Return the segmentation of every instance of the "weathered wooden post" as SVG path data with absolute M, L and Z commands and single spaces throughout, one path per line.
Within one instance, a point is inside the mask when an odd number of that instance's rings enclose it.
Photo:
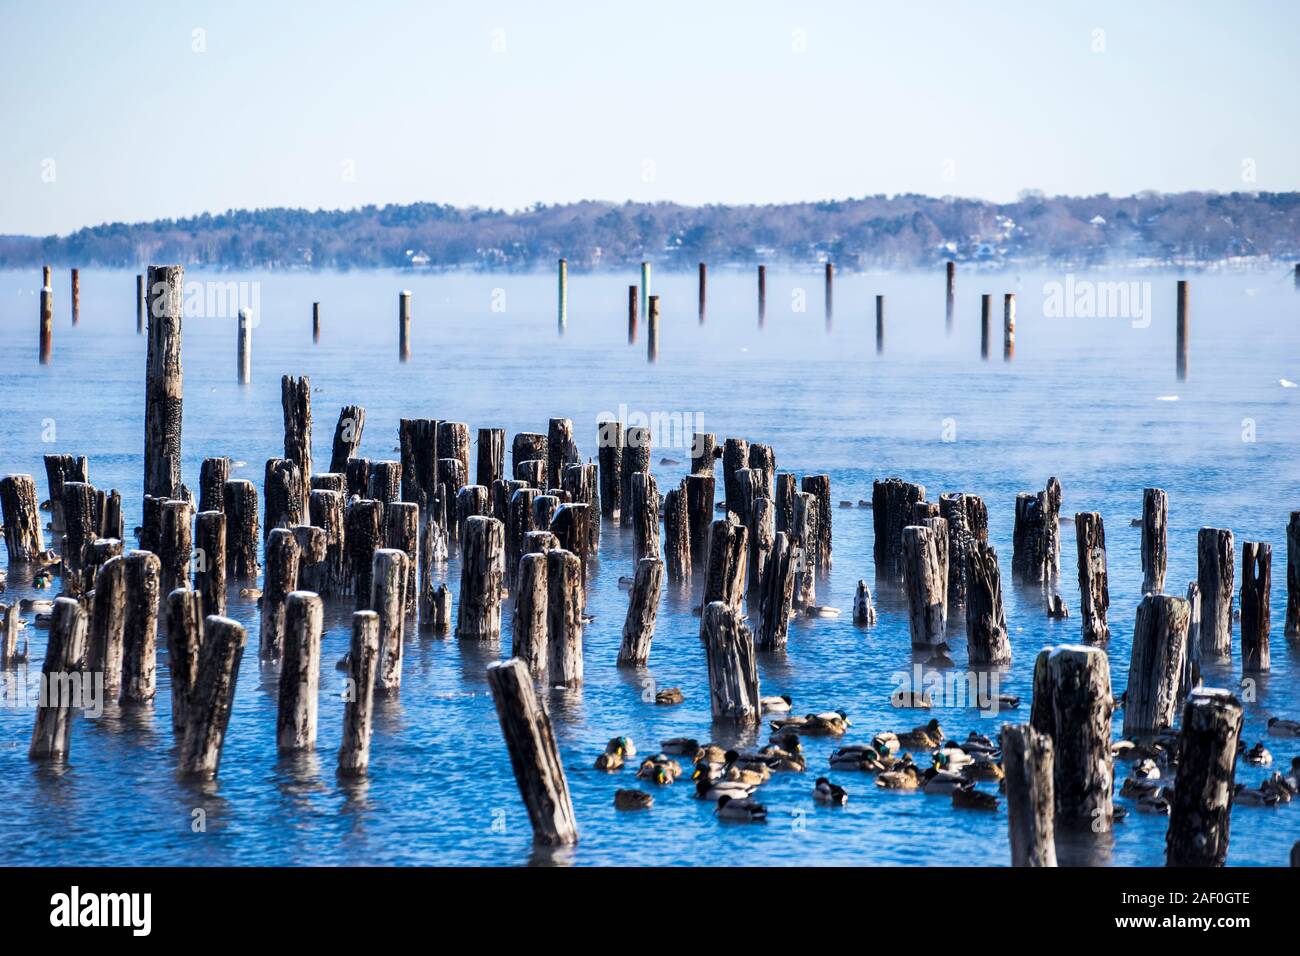
M 11 564 L 33 561 L 44 549 L 44 539 L 35 482 L 32 476 L 23 474 L 11 474 L 0 480 L 0 508 L 3 514 L 4 535 L 8 559 Z
M 300 472 L 295 462 L 282 458 L 267 459 L 264 471 L 264 514 L 262 530 L 265 539 L 277 528 L 289 528 L 303 522 L 305 502 Z
M 598 449 L 599 487 L 603 518 L 612 521 L 620 520 L 623 503 L 621 492 L 622 488 L 622 461 L 624 445 L 624 438 L 622 422 L 607 420 L 598 423 Z
M 90 638 L 87 650 L 86 670 L 88 674 L 103 673 L 103 692 L 106 699 L 115 699 L 121 690 L 126 615 L 125 558 L 119 555 L 109 559 L 99 569 L 95 577 L 91 616 Z
M 638 300 L 639 290 L 637 285 L 628 285 L 628 345 L 634 345 L 636 341 L 638 321 Z
M 536 529 L 533 519 L 533 504 L 538 494 L 535 488 L 518 488 L 510 498 L 505 525 L 506 529 L 506 567 L 512 571 L 518 568 L 519 558 L 524 552 L 523 546 L 525 535 Z
M 257 492 L 252 482 L 240 479 L 226 482 L 223 491 L 226 532 L 227 563 L 229 574 L 237 580 L 254 580 L 259 572 L 258 548 L 259 529 Z
M 727 511 L 743 521 L 746 516 L 745 498 L 738 472 L 748 467 L 748 454 L 749 446 L 747 440 L 736 438 L 725 438 L 722 457 L 723 465 L 723 488 Z
M 647 318 L 647 357 L 649 364 L 657 361 L 659 353 L 659 334 L 660 318 L 659 295 L 649 296 Z
M 66 482 L 89 482 L 87 457 L 67 454 L 46 454 L 44 458 L 49 493 L 50 515 L 50 528 L 57 546 L 60 536 L 66 531 L 63 515 L 63 490 Z
M 875 315 L 876 323 L 875 327 L 876 335 L 876 354 L 883 354 L 884 349 L 885 327 L 885 296 L 881 294 L 877 294 L 875 298 Z
M 1054 842 L 1053 744 L 1050 737 L 1037 731 L 1028 724 L 1015 725 L 1003 724 L 1001 736 L 1012 866 L 1020 867 L 1053 867 L 1057 865 Z
M 995 549 L 985 542 L 974 541 L 962 552 L 966 568 L 964 577 L 966 582 L 965 607 L 969 662 L 973 665 L 998 665 L 1011 663 L 1012 655 L 1002 600 L 999 565 Z
M 1285 636 L 1289 638 L 1300 637 L 1300 511 L 1292 511 L 1290 515 L 1286 531 L 1287 549 L 1287 601 L 1284 630 Z
M 1111 718 L 1113 705 L 1108 660 L 1104 649 L 1095 646 L 1060 645 L 1043 650 L 1035 666 L 1031 723 L 1035 728 L 1052 736 L 1054 755 L 1054 786 L 1057 825 L 1067 830 L 1108 832 L 1112 819 L 1113 758 L 1111 751 Z
M 746 577 L 748 533 L 746 527 L 728 519 L 718 519 L 712 523 L 708 537 L 709 550 L 706 568 L 702 608 L 715 601 L 720 601 L 739 615 L 744 595 L 744 584 Z
M 505 429 L 480 427 L 477 433 L 477 441 L 478 447 L 476 467 L 476 483 L 485 487 L 491 489 L 495 481 L 503 479 L 504 475 L 505 447 Z M 493 514 L 500 519 L 505 516 Z
M 930 647 L 943 643 L 946 612 L 946 574 L 941 567 L 934 530 L 926 526 L 910 525 L 902 529 L 901 536 L 903 559 L 903 580 L 908 600 L 911 641 L 913 647 Z
M 1198 581 L 1202 606 L 1200 639 L 1202 652 L 1221 659 L 1231 655 L 1231 614 L 1234 585 L 1234 540 L 1231 530 L 1206 527 L 1198 531 Z
M 703 326 L 706 316 L 706 284 L 707 280 L 706 271 L 706 263 L 700 262 L 698 265 L 698 301 L 699 323 Z
M 172 722 L 173 734 L 179 743 L 190 721 L 190 704 L 197 678 L 199 662 L 204 635 L 203 599 L 197 591 L 177 587 L 167 594 L 166 641 L 171 682 Z
M 582 683 L 584 672 L 582 640 L 584 599 L 581 565 L 578 557 L 571 552 L 556 548 L 546 552 L 548 593 L 547 662 L 550 683 L 556 686 L 573 687 Z
M 514 658 L 488 666 L 487 676 L 516 780 L 532 825 L 535 843 L 550 846 L 572 845 L 578 842 L 577 825 L 561 759 L 548 715 L 536 696 L 531 677 L 522 661 Z
M 765 326 L 766 314 L 766 266 L 761 264 L 757 266 L 758 323 L 760 330 Z
M 281 378 L 281 393 L 284 431 L 284 458 L 297 465 L 301 478 L 300 508 L 306 504 L 311 491 L 312 457 L 311 446 L 312 435 L 311 386 L 307 376 L 295 377 L 286 375 Z
M 832 509 L 830 476 L 826 474 L 804 475 L 801 482 L 801 490 L 814 496 L 817 504 L 816 539 L 804 544 L 817 571 L 825 573 L 830 571 L 832 563 Z M 946 564 L 946 541 L 944 559 Z
M 372 611 L 355 611 L 352 617 L 350 650 L 348 656 L 348 692 L 345 696 L 343 737 L 338 756 L 338 774 L 344 777 L 357 777 L 366 775 L 369 762 L 369 752 L 372 730 L 374 688 L 379 648 L 379 615 Z
M 567 260 L 561 257 L 558 261 L 558 328 L 559 334 L 563 335 L 567 324 Z
M 312 525 L 324 530 L 326 551 L 323 566 L 316 571 L 314 583 L 318 592 L 325 596 L 345 593 L 347 578 L 347 558 L 345 534 L 345 509 L 343 492 L 335 490 L 317 489 L 312 491 L 309 503 L 309 518 Z
M 149 266 L 148 327 L 145 410 L 144 494 L 170 499 L 181 497 L 181 433 L 183 382 L 181 359 L 181 335 L 183 304 L 183 267 L 177 266 Z
M 762 576 L 759 609 L 758 649 L 764 651 L 784 651 L 788 637 L 788 625 L 792 606 L 795 582 L 795 549 L 786 532 L 777 532 L 774 537 L 772 549 Z
M 88 676 L 80 668 L 85 649 L 87 628 L 86 613 L 75 598 L 57 597 L 55 602 L 42 671 L 43 698 L 36 708 L 36 718 L 29 753 L 31 760 L 65 761 L 69 753 L 73 715 L 76 709 L 84 705 L 84 686 Z
M 201 465 L 199 488 L 200 493 L 198 507 L 199 512 L 224 510 L 224 485 L 230 478 L 230 458 L 224 456 L 205 458 Z
M 955 262 L 949 259 L 946 263 L 946 304 L 945 313 L 946 321 L 945 325 L 947 333 L 951 334 L 954 326 L 955 296 Z
M 193 586 L 202 596 L 204 616 L 209 613 L 219 616 L 226 616 L 226 517 L 221 511 L 205 511 L 198 514 L 195 521 L 195 536 L 194 541 L 196 557 Z
M 1160 733 L 1174 726 L 1187 650 L 1187 633 L 1191 610 L 1186 600 L 1147 592 L 1137 609 L 1124 711 L 1123 734 L 1128 739 Z
M 1176 778 L 1170 801 L 1170 816 L 1166 839 L 1166 865 L 1171 866 L 1223 866 L 1228 852 L 1230 820 L 1238 742 L 1243 720 L 1242 706 L 1236 697 L 1226 690 L 1205 688 L 1192 691 L 1183 710 L 1182 729 L 1179 735 Z
M 648 662 L 656 623 L 657 611 L 664 575 L 664 563 L 657 558 L 643 557 L 637 562 L 635 575 L 622 634 L 622 640 L 617 660 L 618 666 L 645 666 Z
M 365 410 L 363 406 L 349 405 L 341 408 L 333 439 L 330 469 L 331 473 L 345 473 L 348 467 L 348 460 L 356 455 L 360 445 L 365 421 Z
M 989 357 L 991 330 L 991 294 L 981 294 L 981 328 L 980 351 L 981 358 L 986 361 Z
M 47 281 L 40 291 L 39 306 L 39 362 L 43 365 L 50 364 L 52 352 L 53 306 L 53 292 Z
M 157 622 L 160 594 L 159 584 L 160 564 L 158 557 L 151 552 L 135 550 L 125 554 L 124 579 L 126 598 L 123 639 L 124 643 L 120 700 L 123 704 L 142 704 L 152 700 L 156 691 L 156 658 Z
M 660 554 L 660 534 L 659 511 L 660 498 L 654 477 L 648 472 L 637 472 L 631 475 L 631 493 L 630 506 L 634 536 L 633 557 L 637 560 L 648 557 L 657 559 Z
M 688 513 L 690 549 L 693 568 L 704 569 L 709 551 L 709 533 L 714 510 L 715 478 L 710 467 L 709 473 L 693 473 L 684 479 Z
M 757 727 L 761 719 L 760 692 L 752 634 L 741 618 L 741 613 L 720 600 L 705 605 L 702 617 L 702 628 L 706 646 L 712 716 L 716 719 L 731 720 Z
M 1188 362 L 1189 304 L 1187 280 L 1177 280 L 1176 344 L 1176 374 L 1179 381 L 1187 379 Z
M 504 525 L 496 519 L 483 516 L 475 516 L 468 519 L 462 544 L 462 569 L 456 635 L 461 639 L 494 641 L 499 639 L 501 631 L 501 607 L 502 573 L 504 566 Z
M 253 330 L 253 322 L 250 310 L 246 308 L 239 308 L 237 316 L 237 383 L 244 385 L 251 383 L 251 365 Z
M 1042 493 L 1019 493 L 1016 498 L 1012 565 L 1013 578 L 1027 583 L 1038 584 L 1051 581 L 1059 571 L 1059 510 L 1062 499 L 1062 490 L 1058 479 L 1051 477 Z
M 71 314 L 72 324 L 75 328 L 79 323 L 80 301 L 80 292 L 79 269 L 73 267 L 70 271 L 71 299 Z
M 818 510 L 815 498 L 811 493 L 797 492 L 794 496 L 794 506 L 790 534 L 794 549 L 795 575 L 794 606 L 799 609 L 810 608 L 816 606 L 816 580 L 815 561 L 812 550 L 817 537 Z
M 771 498 L 761 497 L 755 499 L 751 508 L 749 522 L 747 527 L 749 552 L 747 557 L 748 571 L 748 592 L 753 600 L 757 600 L 762 593 L 764 576 L 773 550 L 775 539 L 775 507 Z
M 400 460 L 380 460 L 371 462 L 368 480 L 367 496 L 386 505 L 401 499 L 402 477 L 402 469 Z M 450 490 L 454 494 L 455 488 Z
M 1242 557 L 1241 614 L 1242 673 L 1267 673 L 1270 669 L 1270 632 L 1271 544 L 1259 542 L 1243 542 Z
M 192 537 L 192 507 L 187 500 L 169 500 L 162 503 L 158 555 L 160 569 L 159 586 L 160 594 L 168 595 L 175 589 L 189 587 L 189 574 L 193 548 Z
M 379 645 L 378 668 L 375 679 L 377 693 L 394 694 L 400 690 L 402 673 L 404 627 L 406 614 L 404 597 L 410 566 L 406 554 L 396 548 L 377 548 L 373 555 L 372 564 L 370 607 L 379 615 Z
M 1106 546 L 1103 521 L 1099 512 L 1081 512 L 1075 514 L 1075 520 L 1080 598 L 1081 637 L 1085 644 L 1105 644 L 1110 635 L 1107 618 L 1109 599 Z
M 312 340 L 314 345 L 319 342 L 320 334 L 320 302 L 317 301 L 312 303 Z
M 581 505 L 585 509 L 586 541 L 580 548 L 585 571 L 589 554 L 597 552 L 600 540 L 602 502 L 599 489 L 599 479 L 596 464 L 573 463 L 564 467 L 562 473 L 561 488 L 570 495 L 570 504 Z M 566 543 L 570 550 L 575 549 Z
M 1200 634 L 1202 613 L 1200 588 L 1198 582 L 1192 580 L 1188 585 L 1186 595 L 1189 611 L 1189 622 L 1187 638 L 1187 647 L 1183 672 L 1180 679 L 1179 698 L 1182 702 L 1191 690 L 1200 685 L 1200 662 L 1201 640 Z
M 625 443 L 622 455 L 621 496 L 623 507 L 620 520 L 623 526 L 631 526 L 633 522 L 632 491 L 633 475 L 640 473 L 649 473 L 652 447 L 652 434 L 647 427 L 631 426 L 625 429 Z
M 833 285 L 834 267 L 832 262 L 828 261 L 824 267 L 824 287 L 825 321 L 827 331 L 831 330 L 833 318 Z
M 549 422 L 546 448 L 547 476 L 551 487 L 561 487 L 565 467 L 570 464 L 579 463 L 581 459 L 574 437 L 573 420 L 565 418 L 551 418 Z
M 387 505 L 385 516 L 384 539 L 386 548 L 401 550 L 407 557 L 406 585 L 404 607 L 407 614 L 415 613 L 417 606 L 416 570 L 419 566 L 420 550 L 419 546 L 420 528 L 418 504 L 410 502 L 392 502 Z
M 63 485 L 61 497 L 65 532 L 62 551 L 64 576 L 64 590 L 72 597 L 89 590 L 94 580 L 86 580 L 86 548 L 97 539 L 96 507 L 97 503 L 96 489 L 87 482 L 69 481 Z
M 411 290 L 404 290 L 399 293 L 399 361 L 404 363 L 409 360 L 411 352 L 410 344 L 411 322 Z
M 179 773 L 186 778 L 212 779 L 217 774 L 233 701 L 240 663 L 247 638 L 246 630 L 234 620 L 213 615 L 206 618 L 196 682 L 190 700 L 190 719 L 178 751 Z
M 145 330 L 146 292 L 146 277 L 142 274 L 137 274 L 136 279 L 136 308 L 137 330 L 138 335 L 143 334 Z
M 1143 494 L 1143 505 L 1141 547 L 1141 558 L 1143 573 L 1143 592 L 1163 592 L 1167 565 L 1167 527 L 1168 501 L 1166 492 L 1158 488 L 1145 488 Z
M 873 552 L 878 588 L 884 581 L 899 582 L 903 573 L 902 528 L 912 523 L 916 503 L 925 498 L 925 486 L 910 483 L 897 478 L 873 481 L 872 505 L 874 532 Z
M 19 628 L 21 622 L 19 606 L 17 602 L 6 604 L 0 604 L 0 669 L 7 669 L 18 663 L 18 649 L 17 645 Z M 95 669 L 88 667 L 89 672 L 94 673 Z
M 1004 361 L 1009 361 L 1014 358 L 1015 348 L 1016 297 L 1014 293 L 1005 293 L 1004 298 L 1004 346 L 1003 353 Z
M 278 528 L 273 530 L 267 540 L 265 549 L 266 567 L 261 601 L 259 658 L 263 661 L 280 660 L 283 652 L 286 605 L 288 594 L 298 589 L 300 550 L 295 534 L 287 528 Z
M 281 753 L 315 750 L 317 729 L 321 637 L 323 626 L 323 601 L 314 592 L 294 591 L 287 597 L 284 648 L 279 681 L 277 725 L 277 749 Z
M 516 583 L 512 590 L 514 597 L 514 610 L 512 624 L 512 656 L 524 662 L 532 676 L 540 678 L 547 674 L 548 579 L 547 574 L 547 559 L 545 553 L 528 553 L 519 557 Z
M 556 538 L 559 547 L 572 552 L 579 558 L 582 581 L 586 579 L 588 557 L 591 550 L 589 529 L 592 523 L 588 504 L 567 502 L 559 505 L 550 520 L 549 529 Z
M 648 318 L 649 312 L 649 301 L 651 285 L 651 264 L 647 261 L 642 261 L 640 265 L 640 284 L 639 288 L 640 296 L 640 313 Z

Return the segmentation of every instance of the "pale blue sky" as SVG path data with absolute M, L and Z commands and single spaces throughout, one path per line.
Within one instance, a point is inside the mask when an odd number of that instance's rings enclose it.
M 3 3 L 0 15 L 0 233 L 62 233 L 84 225 L 264 206 L 328 208 L 421 200 L 511 208 L 586 198 L 754 203 L 906 192 L 1008 199 L 1025 187 L 1060 193 L 1300 188 L 1300 59 L 1292 5 L 1280 2 L 894 3 L 516 3 L 278 2 Z

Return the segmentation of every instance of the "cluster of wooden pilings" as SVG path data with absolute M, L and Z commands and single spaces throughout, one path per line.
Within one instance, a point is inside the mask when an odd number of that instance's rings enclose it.
M 262 582 L 258 658 L 280 666 L 276 746 L 284 754 L 315 749 L 324 602 L 351 598 L 354 608 L 338 772 L 353 777 L 367 771 L 374 696 L 400 693 L 407 622 L 433 634 L 452 631 L 454 602 L 439 567 L 454 546 L 462 559 L 453 630 L 458 639 L 493 643 L 501 638 L 503 602 L 513 596 L 512 657 L 487 671 L 503 734 L 537 841 L 553 846 L 577 842 L 577 824 L 549 716 L 536 687 L 581 685 L 587 579 L 606 524 L 628 526 L 633 538 L 632 586 L 616 666 L 641 667 L 649 662 L 662 588 L 701 580 L 700 625 L 714 720 L 755 727 L 761 716 L 757 655 L 784 650 L 793 614 L 821 615 L 816 586 L 833 561 L 831 476 L 780 471 L 770 445 L 693 434 L 690 473 L 662 495 L 652 471 L 650 430 L 616 421 L 597 422 L 595 460 L 584 460 L 572 420 L 553 417 L 545 431 L 514 434 L 498 428 L 478 428 L 474 462 L 469 424 L 435 419 L 401 419 L 398 459 L 360 458 L 365 409 L 346 405 L 338 414 L 327 472 L 313 470 L 311 385 L 306 378 L 282 377 L 283 456 L 266 461 L 261 486 L 232 476 L 229 456 L 204 459 L 195 496 L 182 482 L 182 267 L 157 265 L 148 270 L 144 483 L 139 548 L 126 551 L 121 495 L 93 487 L 87 457 L 45 456 L 54 549 L 46 549 L 34 477 L 12 474 L 0 481 L 5 540 L 10 563 L 60 564 L 62 592 L 53 605 L 44 674 L 98 673 L 123 706 L 145 706 L 156 695 L 159 630 L 167 651 L 179 774 L 202 780 L 217 775 L 247 633 L 225 614 L 228 585 Z M 1225 854 L 1242 705 L 1226 691 L 1200 687 L 1200 661 L 1232 654 L 1233 538 L 1230 529 L 1200 529 L 1197 576 L 1184 597 L 1166 595 L 1168 496 L 1153 487 L 1143 491 L 1142 560 L 1144 597 L 1137 611 L 1124 714 L 1125 737 L 1148 740 L 1181 729 L 1166 852 L 1170 864 L 1222 864 Z M 1079 568 L 1080 643 L 1042 648 L 1035 662 L 1030 722 L 1002 730 L 1013 863 L 1051 865 L 1054 831 L 1108 829 L 1114 811 L 1106 542 L 1100 513 L 1074 516 Z M 957 491 L 928 502 L 924 486 L 891 477 L 873 483 L 875 582 L 905 593 L 912 645 L 941 654 L 949 616 L 964 615 L 970 666 L 994 669 L 1011 663 L 998 555 L 989 542 L 987 504 L 978 496 Z M 1059 589 L 1062 485 L 1053 477 L 1041 491 L 1016 496 L 1012 579 L 1041 588 L 1047 613 L 1065 613 Z M 1245 673 L 1268 671 L 1271 548 L 1249 541 L 1242 547 L 1241 656 Z M 57 698 L 39 706 L 29 755 L 38 761 L 67 759 L 76 702 Z M 1300 638 L 1300 515 L 1289 520 L 1286 634 Z M 860 581 L 853 620 L 866 627 L 877 620 L 870 592 Z M 3 609 L 5 667 L 15 659 L 13 607 Z

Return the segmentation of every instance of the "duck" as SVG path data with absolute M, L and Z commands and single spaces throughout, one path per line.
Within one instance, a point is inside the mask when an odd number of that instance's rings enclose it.
M 619 589 L 630 589 L 634 584 L 634 578 L 629 576 L 620 576 L 617 581 Z
M 888 770 L 894 762 L 893 757 L 884 757 L 872 747 L 855 747 L 853 748 L 843 748 L 830 756 L 829 764 L 832 769 L 877 772 Z
M 658 705 L 673 705 L 682 703 L 685 697 L 679 687 L 671 687 L 655 693 L 655 703 Z
M 806 760 L 798 736 L 794 734 L 785 734 L 775 738 L 759 751 L 769 770 L 776 772 L 804 772 L 806 768 Z
M 995 698 L 1000 709 L 1015 709 L 1019 708 L 1021 701 L 1019 696 L 1007 694 L 1000 694 Z
M 611 739 L 608 743 L 606 748 L 606 752 L 617 752 L 624 756 L 634 756 L 637 752 L 633 742 L 631 738 L 626 736 L 619 736 Z
M 842 786 L 832 783 L 827 777 L 819 777 L 815 782 L 813 794 L 815 801 L 841 807 L 848 802 L 848 793 Z
M 979 734 L 972 730 L 964 741 L 958 745 L 969 754 L 979 753 L 992 754 L 997 752 L 1001 749 L 995 741 L 986 735 Z
M 712 743 L 706 743 L 699 748 L 693 756 L 693 762 L 697 764 L 702 762 L 705 763 L 721 765 L 725 763 L 727 751 L 719 745 Z
M 761 697 L 760 702 L 762 712 L 775 713 L 788 713 L 792 706 L 792 698 L 787 695 Z
M 679 756 L 692 756 L 700 749 L 697 741 L 692 738 L 669 738 L 661 742 L 661 753 Z
M 635 789 L 617 789 L 614 796 L 614 807 L 619 810 L 635 810 L 651 808 L 655 799 L 651 793 Z
M 717 801 L 716 815 L 723 819 L 747 822 L 762 822 L 766 820 L 767 811 L 764 806 L 747 797 L 739 798 L 726 794 L 722 794 Z
M 711 780 L 706 776 L 700 776 L 696 782 L 696 797 L 701 799 L 714 800 L 724 797 L 739 799 L 747 799 L 756 788 L 738 781 Z
M 903 709 L 931 709 L 933 705 L 933 695 L 931 691 L 918 691 L 896 690 L 891 696 L 891 705 L 896 708 Z
M 1261 741 L 1245 752 L 1244 757 L 1247 763 L 1257 766 L 1268 766 L 1272 764 L 1272 755 Z
M 771 771 L 766 759 L 758 755 L 741 755 L 734 751 L 729 751 L 723 769 L 723 775 L 727 780 L 738 781 L 754 786 L 767 782 L 770 778 Z
M 1279 801 L 1277 795 L 1263 789 L 1247 789 L 1244 784 L 1237 784 L 1232 800 L 1233 805 L 1254 806 L 1275 806 Z
M 998 800 L 996 795 L 978 790 L 970 781 L 952 791 L 952 804 L 954 808 L 993 811 L 998 810 Z
M 964 777 L 959 773 L 939 769 L 935 766 L 924 771 L 922 787 L 925 793 L 949 793 L 967 783 Z
M 1276 796 L 1279 803 L 1290 803 L 1295 793 L 1287 779 L 1279 772 L 1275 771 L 1261 783 L 1261 790 Z
M 607 752 L 598 755 L 594 764 L 595 769 L 605 771 L 613 771 L 620 770 L 624 764 L 624 759 L 622 754 L 618 752 Z
M 38 590 L 44 590 L 48 588 L 52 582 L 53 575 L 45 570 L 41 570 L 34 575 L 33 582 L 33 586 Z
M 1002 765 L 988 756 L 982 755 L 960 769 L 964 779 L 976 781 L 1002 781 L 1005 775 Z
M 914 764 L 907 763 L 899 769 L 876 774 L 876 786 L 880 788 L 909 791 L 916 791 L 920 785 L 920 776 Z
M 872 740 L 872 747 L 883 755 L 888 754 L 890 755 L 898 753 L 902 748 L 897 734 L 890 731 L 886 731 L 875 735 Z
M 1166 815 L 1170 814 L 1170 805 L 1163 789 L 1159 788 L 1138 797 L 1135 802 L 1135 809 L 1139 812 Z
M 254 587 L 241 587 L 239 591 L 239 597 L 247 599 L 260 599 L 262 596 L 262 590 Z
M 1300 755 L 1292 759 L 1291 768 L 1291 773 L 1284 778 L 1293 793 L 1300 793 Z
M 682 769 L 680 763 L 661 753 L 645 759 L 637 770 L 636 776 L 640 779 L 647 779 L 659 785 L 670 785 L 681 775 Z
M 922 750 L 931 751 L 937 749 L 943 744 L 944 736 L 938 719 L 932 719 L 926 725 L 915 727 L 911 731 L 900 734 L 897 738 L 901 747 L 911 750 Z
M 948 741 L 942 747 L 932 753 L 932 758 L 935 766 L 943 770 L 956 771 L 969 764 L 974 763 L 974 757 L 967 753 L 954 741 Z
M 1275 717 L 1269 717 L 1267 724 L 1268 734 L 1272 736 L 1283 737 L 1300 737 L 1300 721 Z
M 1139 780 L 1156 780 L 1161 778 L 1161 771 L 1156 761 L 1150 758 L 1143 758 L 1137 762 L 1132 771 L 1132 775 Z
M 937 668 L 951 668 L 956 665 L 950 654 L 950 647 L 946 642 L 942 642 L 933 648 L 933 655 L 925 661 L 925 666 Z
M 54 601 L 50 599 L 32 599 L 25 598 L 18 600 L 20 612 L 32 612 L 39 615 L 52 613 L 54 606 Z
M 1155 793 L 1159 793 L 1162 789 L 1161 785 L 1155 780 L 1147 780 L 1134 777 L 1127 777 L 1120 788 L 1120 796 L 1131 799 L 1137 799 Z

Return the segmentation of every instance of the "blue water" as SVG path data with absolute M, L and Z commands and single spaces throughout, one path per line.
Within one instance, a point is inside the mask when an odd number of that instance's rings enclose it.
M 544 433 L 549 416 L 572 417 L 583 455 L 594 456 L 597 419 L 620 410 L 701 413 L 705 430 L 773 445 L 779 470 L 831 473 L 833 500 L 870 498 L 872 479 L 896 475 L 925 484 L 929 499 L 957 489 L 984 496 L 1001 564 L 1014 659 L 1000 690 L 1023 696 L 1020 710 L 989 719 L 970 709 L 892 710 L 888 692 L 913 662 L 900 599 L 879 592 L 880 622 L 870 631 L 853 626 L 850 610 L 856 580 L 874 581 L 870 509 L 834 510 L 834 567 L 817 598 L 844 611 L 840 619 L 794 620 L 787 654 L 759 659 L 763 692 L 792 694 L 797 712 L 843 707 L 854 721 L 846 743 L 938 718 L 950 736 L 1026 720 L 1033 658 L 1043 644 L 1078 641 L 1078 596 L 1073 526 L 1063 524 L 1061 589 L 1074 615 L 1049 622 L 1038 594 L 1009 584 L 1013 498 L 1057 476 L 1064 486 L 1063 514 L 1099 509 L 1108 529 L 1113 692 L 1124 691 L 1141 578 L 1136 527 L 1144 485 L 1169 491 L 1169 590 L 1179 594 L 1195 575 L 1195 534 L 1200 525 L 1232 527 L 1237 541 L 1273 543 L 1273 668 L 1246 709 L 1245 740 L 1261 740 L 1268 716 L 1300 717 L 1300 659 L 1282 635 L 1287 513 L 1300 506 L 1300 461 L 1294 452 L 1300 392 L 1278 382 L 1300 380 L 1300 300 L 1281 273 L 1193 275 L 1190 380 L 1174 381 L 1174 275 L 1101 276 L 1152 282 L 1152 321 L 1045 318 L 1042 285 L 1062 275 L 958 275 L 956 331 L 944 335 L 942 275 L 840 276 L 833 331 L 824 328 L 820 273 L 769 273 L 767 329 L 756 329 L 752 273 L 712 272 L 707 325 L 697 324 L 694 276 L 655 276 L 664 311 L 659 363 L 626 344 L 626 287 L 636 276 L 571 276 L 567 335 L 556 337 L 553 276 L 187 273 L 187 280 L 260 282 L 252 385 L 236 385 L 234 318 L 190 316 L 184 328 L 184 481 L 196 489 L 201 458 L 228 454 L 260 488 L 263 461 L 282 452 L 279 375 L 308 374 L 314 387 L 314 459 L 323 471 L 340 405 L 365 405 L 364 456 L 394 458 L 399 417 L 432 417 Z M 818 807 L 810 792 L 836 742 L 808 739 L 809 773 L 778 775 L 758 793 L 771 812 L 767 825 L 721 824 L 685 782 L 657 790 L 651 811 L 616 813 L 612 791 L 635 783 L 632 768 L 609 776 L 591 767 L 608 738 L 627 733 L 644 754 L 672 735 L 734 742 L 731 732 L 710 725 L 706 667 L 690 596 L 666 587 L 649 669 L 633 673 L 614 666 L 627 599 L 616 580 L 632 571 L 630 534 L 607 526 L 590 582 L 583 687 L 546 693 L 582 832 L 578 847 L 556 854 L 535 854 L 483 675 L 486 665 L 509 654 L 509 603 L 500 647 L 408 634 L 401 696 L 379 708 L 369 780 L 346 788 L 333 775 L 343 713 L 336 661 L 347 651 L 350 596 L 327 610 L 318 753 L 296 762 L 278 761 L 274 741 L 276 673 L 245 654 L 219 780 L 205 789 L 176 782 L 166 663 L 153 709 L 76 719 L 70 764 L 59 771 L 28 763 L 32 711 L 0 708 L 0 863 L 20 864 L 794 864 L 1007 864 L 1006 815 L 953 810 L 947 797 L 879 791 L 868 774 L 832 773 L 852 794 L 846 808 Z M 43 453 L 88 454 L 92 484 L 122 490 L 128 531 L 140 522 L 144 341 L 134 333 L 134 275 L 83 271 L 81 325 L 71 328 L 65 270 L 57 272 L 54 364 L 37 365 L 37 272 L 0 273 L 0 335 L 5 345 L 0 471 L 33 473 L 45 498 Z M 1233 812 L 1230 864 L 1282 864 L 1300 832 L 1300 806 Z M 1093 860 L 1123 865 L 1162 864 L 1166 818 L 1132 813 Z M 413 359 L 397 363 L 396 298 L 402 287 L 414 291 Z M 1016 360 L 1000 361 L 1001 292 L 1019 293 Z M 994 361 L 979 361 L 979 293 L 995 293 Z M 686 450 L 667 447 L 652 454 L 661 491 L 686 471 Z M 886 353 L 874 354 L 874 294 L 888 295 Z M 257 608 L 231 591 L 231 612 L 257 641 Z M 646 689 L 677 685 L 687 700 L 674 708 L 643 702 Z M 1209 685 L 1236 686 L 1241 659 L 1207 671 Z M 1300 751 L 1300 741 L 1265 738 L 1280 768 Z M 311 344 L 310 309 L 322 302 L 322 341 Z M 28 626 L 35 672 L 47 632 Z M 1268 771 L 1239 763 L 1238 779 L 1255 785 Z M 957 664 L 965 664 L 964 631 L 949 635 Z M 6 601 L 34 593 L 14 575 Z M 453 558 L 444 569 L 455 596 L 460 565 Z

